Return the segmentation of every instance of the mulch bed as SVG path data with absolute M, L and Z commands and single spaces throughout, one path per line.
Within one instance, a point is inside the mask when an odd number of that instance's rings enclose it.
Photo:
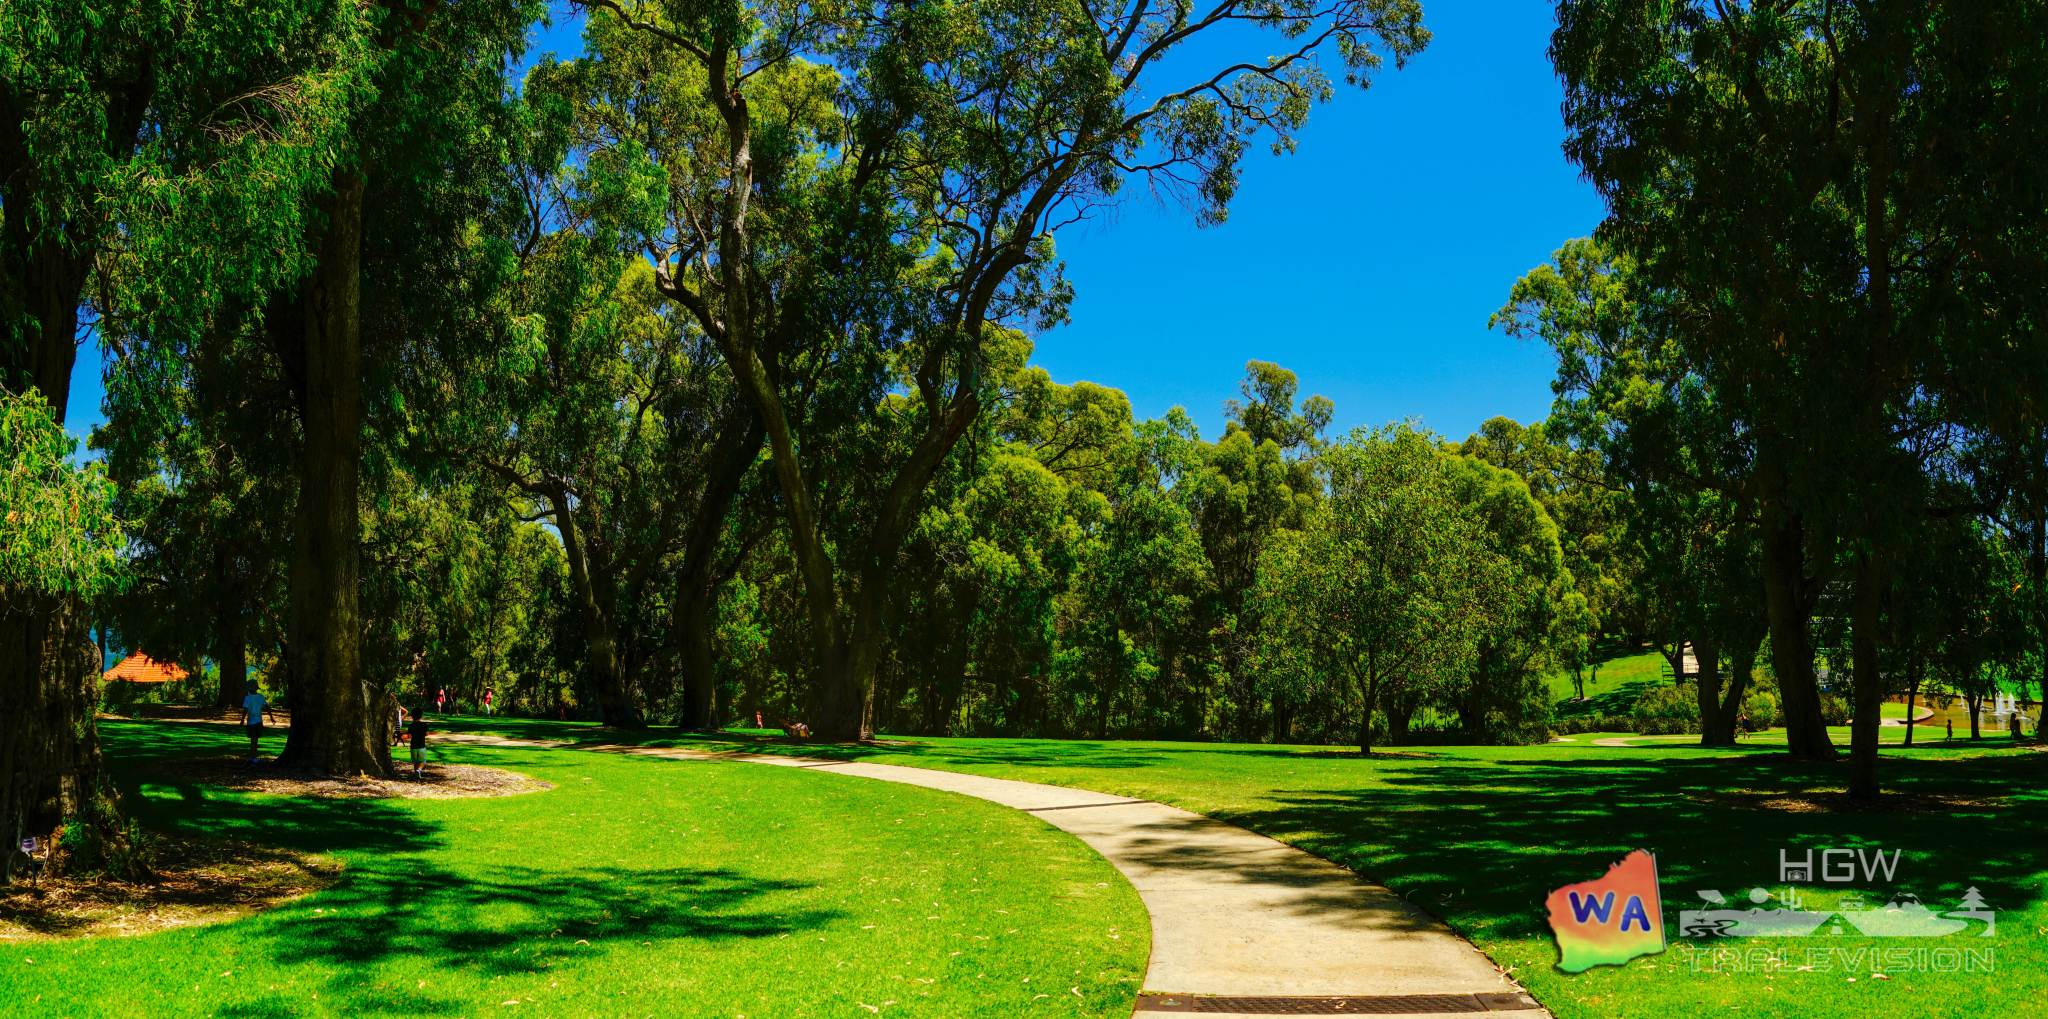
M 139 881 L 66 877 L 44 878 L 37 887 L 24 884 L 0 887 L 0 945 L 47 939 L 95 935 L 125 937 L 222 921 L 252 914 L 332 885 L 341 876 L 341 863 L 326 857 L 238 841 L 151 835 L 152 874 Z
M 554 785 L 518 773 L 494 768 L 436 763 L 425 766 L 423 779 L 413 780 L 409 765 L 401 765 L 402 777 L 388 780 L 369 777 L 337 777 L 282 768 L 269 760 L 253 766 L 247 759 L 232 757 L 172 759 L 158 763 L 153 770 L 170 778 L 233 789 L 279 795 L 336 798 L 387 798 L 432 799 L 505 796 L 553 789 Z
M 2010 797 L 1884 791 L 1874 806 L 1849 801 L 1846 790 L 1828 789 L 1799 792 L 1779 792 L 1740 789 L 1720 792 L 1697 793 L 1690 796 L 1694 801 L 1750 809 L 1800 813 L 1870 813 L 1937 814 L 1975 813 L 2003 809 L 2010 806 Z

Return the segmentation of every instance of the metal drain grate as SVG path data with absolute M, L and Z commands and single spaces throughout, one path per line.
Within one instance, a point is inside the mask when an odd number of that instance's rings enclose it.
M 1171 1012 L 1319 1016 L 1360 1015 L 1412 1015 L 1537 1009 L 1539 1005 L 1525 993 L 1487 993 L 1479 994 L 1288 997 L 1253 997 L 1140 994 L 1136 1008 L 1139 1012 Z

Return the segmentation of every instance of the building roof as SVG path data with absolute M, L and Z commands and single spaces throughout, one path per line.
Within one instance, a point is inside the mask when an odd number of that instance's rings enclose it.
M 160 683 L 186 678 L 187 672 L 172 663 L 158 662 L 140 653 L 134 653 L 103 674 L 103 679 L 110 681 L 119 680 L 137 683 Z

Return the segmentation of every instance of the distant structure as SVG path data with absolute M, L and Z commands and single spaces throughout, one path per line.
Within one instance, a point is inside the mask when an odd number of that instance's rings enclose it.
M 134 653 L 103 674 L 103 680 L 108 682 L 119 681 L 140 685 L 151 686 L 183 679 L 188 673 L 173 663 L 158 662 L 140 653 Z

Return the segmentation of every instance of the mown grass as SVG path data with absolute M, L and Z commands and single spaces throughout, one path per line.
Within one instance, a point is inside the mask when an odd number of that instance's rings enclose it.
M 1671 685 L 1673 681 L 1668 664 L 1659 652 L 1652 650 L 1615 658 L 1602 663 L 1597 670 L 1585 669 L 1585 696 L 1594 703 L 1586 706 L 1572 705 L 1567 710 L 1614 714 L 1624 714 L 1631 710 L 1640 694 L 1654 687 Z M 1552 700 L 1555 704 L 1578 695 L 1570 673 L 1559 673 L 1544 677 Z
M 1135 893 L 1099 855 L 1030 815 L 951 794 L 792 769 L 534 750 L 434 749 L 441 760 L 510 768 L 556 784 L 554 791 L 484 800 L 333 801 L 240 794 L 170 783 L 139 770 L 152 757 L 229 751 L 239 735 L 210 727 L 108 722 L 101 731 L 137 815 L 150 827 L 247 838 L 330 853 L 347 863 L 339 885 L 257 917 L 144 937 L 54 940 L 0 948 L 0 1014 L 15 1017 L 527 1016 L 547 1017 L 1127 1016 L 1149 952 L 1149 924 Z
M 1729 1015 L 1789 1017 L 1931 1016 L 1974 1019 L 2042 1014 L 2042 991 L 2048 988 L 2048 792 L 2048 756 L 1997 740 L 1888 749 L 1881 764 L 1888 788 L 1923 797 L 1961 797 L 1963 802 L 1918 813 L 1828 813 L 1756 808 L 1763 794 L 1807 794 L 1846 787 L 1848 766 L 1792 763 L 1766 736 L 1733 751 L 1664 740 L 1630 748 L 1595 747 L 1592 733 L 1572 742 L 1522 748 L 1408 748 L 1368 760 L 1332 747 L 917 738 L 903 746 L 808 746 L 755 733 L 702 741 L 663 733 L 651 740 L 863 759 L 1064 785 L 1167 802 L 1252 828 L 1368 874 L 1437 913 L 1527 985 L 1560 1019 Z M 1995 946 L 1996 973 L 1899 973 L 1874 981 L 1867 972 L 1694 972 L 1689 942 L 1677 942 L 1677 911 L 1697 905 L 1696 890 L 1715 889 L 1736 898 L 1756 886 L 1778 890 L 1778 855 L 1828 847 L 1905 850 L 1895 883 L 1862 881 L 1817 893 L 1820 903 L 1852 889 L 1879 903 L 1904 890 L 1943 910 L 1974 886 L 2000 912 L 1996 938 L 1968 943 Z M 1657 853 L 1675 945 L 1662 955 L 1574 976 L 1560 973 L 1541 901 L 1552 888 L 1600 876 L 1608 864 L 1636 847 Z M 1955 946 L 1962 938 L 1922 939 L 1769 940 L 1763 948 Z M 550 723 L 530 735 L 618 740 L 624 735 Z

